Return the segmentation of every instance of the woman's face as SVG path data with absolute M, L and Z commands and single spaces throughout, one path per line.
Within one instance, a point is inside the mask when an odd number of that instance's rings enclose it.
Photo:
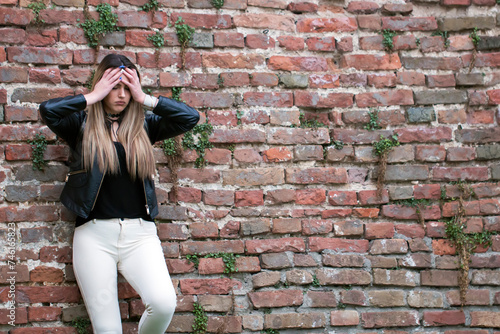
M 126 86 L 123 82 L 119 82 L 119 83 L 115 85 L 107 96 L 102 100 L 105 111 L 110 114 L 118 114 L 122 112 L 126 108 L 129 103 L 131 98 L 131 94 L 127 85 Z

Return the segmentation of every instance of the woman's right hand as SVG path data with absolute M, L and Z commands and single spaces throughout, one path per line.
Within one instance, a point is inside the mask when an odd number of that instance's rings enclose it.
M 96 84 L 92 92 L 88 94 L 84 95 L 87 102 L 87 106 L 95 103 L 105 98 L 109 93 L 113 87 L 121 81 L 122 72 L 120 68 L 108 68 L 104 73 L 102 77 Z

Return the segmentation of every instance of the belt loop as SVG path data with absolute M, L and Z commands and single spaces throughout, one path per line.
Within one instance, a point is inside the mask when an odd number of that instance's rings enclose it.
M 92 219 L 92 223 L 95 224 L 96 224 L 96 219 Z
M 142 227 L 143 223 L 143 219 L 141 218 L 139 218 L 140 224 Z

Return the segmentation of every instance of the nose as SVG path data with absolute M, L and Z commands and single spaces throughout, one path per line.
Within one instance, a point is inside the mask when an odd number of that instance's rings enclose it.
M 125 97 L 125 87 L 123 86 L 119 88 L 119 92 L 118 93 L 119 97 Z

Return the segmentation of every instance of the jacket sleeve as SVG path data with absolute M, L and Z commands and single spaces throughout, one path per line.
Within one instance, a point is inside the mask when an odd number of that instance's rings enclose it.
M 198 122 L 200 118 L 199 112 L 195 109 L 181 102 L 161 96 L 160 97 L 157 105 L 153 110 L 154 114 L 146 117 L 148 133 L 151 143 L 154 143 L 161 140 L 173 137 L 191 130 Z
M 42 118 L 48 127 L 59 137 L 65 140 L 71 147 L 75 147 L 76 142 L 82 122 L 82 117 L 79 111 L 83 111 L 86 107 L 87 103 L 82 93 L 78 95 L 61 98 L 51 99 L 40 104 L 40 113 Z

